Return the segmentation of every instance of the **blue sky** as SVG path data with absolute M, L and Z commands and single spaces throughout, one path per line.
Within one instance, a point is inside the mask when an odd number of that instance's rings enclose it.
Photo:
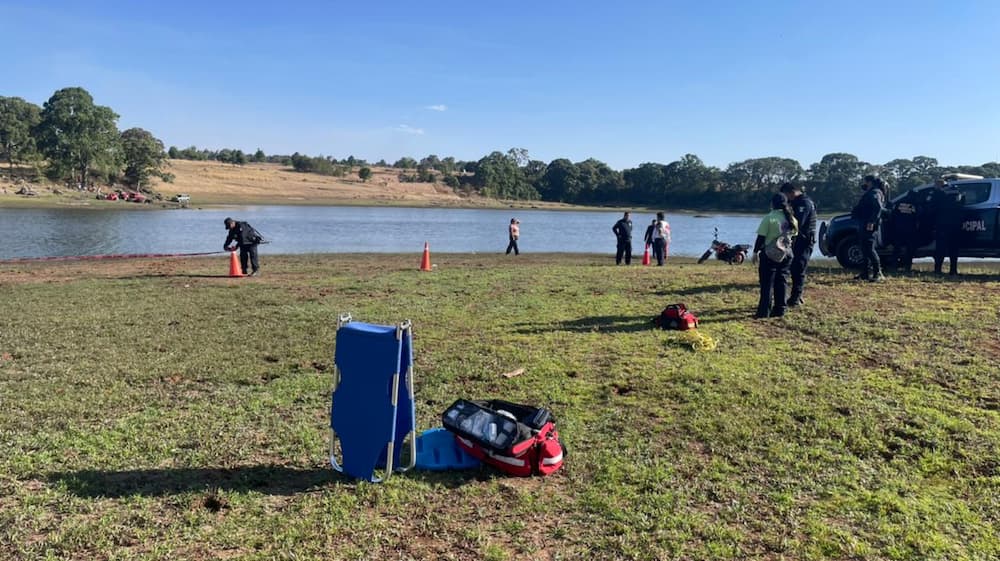
M 691 152 L 717 167 L 748 158 L 776 155 L 795 158 L 807 166 L 829 152 L 849 152 L 873 163 L 917 155 L 935 156 L 944 164 L 977 164 L 1000 159 L 1000 49 L 993 34 L 1000 16 L 1000 1 L 840 1 L 836 2 L 732 1 L 365 2 L 119 2 L 50 0 L 45 2 L 9 1 L 0 6 L 0 32 L 6 52 L 0 95 L 19 96 L 41 105 L 59 87 L 80 86 L 120 114 L 119 128 L 142 126 L 170 145 L 319 154 L 374 160 L 433 154 L 475 160 L 491 151 L 523 146 L 537 160 L 596 158 L 620 170 L 646 161 L 669 162 Z

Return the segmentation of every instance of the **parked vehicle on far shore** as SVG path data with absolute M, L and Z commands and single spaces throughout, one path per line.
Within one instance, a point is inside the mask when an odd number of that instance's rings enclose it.
M 963 215 L 959 243 L 959 257 L 1000 258 L 1000 178 L 986 178 L 964 174 L 950 174 L 941 178 L 964 195 Z M 823 255 L 836 258 L 840 265 L 849 269 L 860 269 L 864 263 L 859 238 L 860 224 L 849 214 L 843 214 L 822 223 L 819 232 L 819 248 Z M 935 247 L 932 234 L 918 240 L 914 258 L 933 256 Z M 891 244 L 885 242 L 884 233 L 888 231 L 890 219 L 886 218 L 881 223 L 878 250 L 880 256 L 888 256 L 892 250 Z M 887 204 L 889 208 L 907 194 L 903 192 L 895 195 Z M 932 183 L 915 188 L 919 192 L 933 188 Z

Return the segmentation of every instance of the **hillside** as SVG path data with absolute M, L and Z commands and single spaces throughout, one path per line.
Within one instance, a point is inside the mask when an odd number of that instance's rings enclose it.
M 374 176 L 367 182 L 362 182 L 355 173 L 346 177 L 338 177 L 296 172 L 281 164 L 253 163 L 240 166 L 209 161 L 169 160 L 165 170 L 176 176 L 172 184 L 160 182 L 154 187 L 168 197 L 175 192 L 190 194 L 194 203 L 268 202 L 273 203 L 316 203 L 323 204 L 356 203 L 366 201 L 421 205 L 459 205 L 465 199 L 446 186 L 427 183 L 403 183 L 398 180 L 399 169 L 373 168 Z
M 372 168 L 374 176 L 366 183 L 357 178 L 357 169 L 350 176 L 338 177 L 292 171 L 290 167 L 272 163 L 250 163 L 240 166 L 212 161 L 168 160 L 163 171 L 175 175 L 171 183 L 155 179 L 152 188 L 162 194 L 165 203 L 177 193 L 191 195 L 191 206 L 236 204 L 366 205 L 495 208 L 505 207 L 563 209 L 581 207 L 567 204 L 535 201 L 505 201 L 458 193 L 443 184 L 401 182 L 398 177 L 401 170 L 390 168 Z M 120 202 L 97 201 L 94 192 L 81 192 L 42 179 L 35 182 L 11 181 L 6 173 L 0 172 L 0 207 L 102 206 L 107 205 L 122 206 Z M 29 198 L 14 193 L 24 184 L 37 194 Z M 17 175 L 28 178 L 33 172 L 26 168 L 16 168 Z M 108 192 L 106 185 L 101 191 Z

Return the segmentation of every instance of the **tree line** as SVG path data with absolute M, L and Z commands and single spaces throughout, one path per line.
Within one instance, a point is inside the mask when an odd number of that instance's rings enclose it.
M 397 169 L 400 181 L 443 183 L 461 192 L 499 199 L 537 200 L 592 205 L 620 205 L 694 209 L 755 210 L 764 207 L 783 182 L 800 182 L 823 211 L 849 209 L 856 201 L 861 177 L 869 174 L 881 176 L 896 193 L 929 182 L 943 174 L 957 172 L 1000 177 L 1000 163 L 990 162 L 977 166 L 941 166 L 935 158 L 924 156 L 892 160 L 882 164 L 868 163 L 849 153 L 830 153 L 805 168 L 795 159 L 774 156 L 734 162 L 723 168 L 707 165 L 693 153 L 666 164 L 651 162 L 620 171 L 593 157 L 576 163 L 562 157 L 547 163 L 531 158 L 524 148 L 493 152 L 474 162 L 430 155 L 419 160 L 406 156 L 390 164 L 383 159 L 373 164 L 353 156 L 339 160 L 331 156 L 268 155 L 258 148 L 252 155 L 237 149 L 208 150 L 195 147 L 164 149 L 162 142 L 143 128 L 117 129 L 118 116 L 111 108 L 95 104 L 90 94 L 81 87 L 59 89 L 40 107 L 17 97 L 0 97 L 0 157 L 8 162 L 12 176 L 14 164 L 31 164 L 51 178 L 86 185 L 93 181 L 120 182 L 146 189 L 154 176 L 170 182 L 172 175 L 163 171 L 165 158 L 223 162 L 238 165 L 254 162 L 280 163 L 301 172 L 345 177 L 356 169 L 363 182 L 372 176 L 371 166 Z
M 172 175 L 161 172 L 165 154 L 162 142 L 143 128 L 131 128 L 120 132 L 117 126 L 118 116 L 111 108 L 95 104 L 91 95 L 84 88 L 72 87 L 58 90 L 40 107 L 17 97 L 0 97 L 0 156 L 8 162 L 12 178 L 14 164 L 28 164 L 40 169 L 44 163 L 44 173 L 52 180 L 73 182 L 82 187 L 95 181 L 112 183 L 120 181 L 138 188 L 148 187 L 151 177 L 157 176 L 170 181 Z
M 794 159 L 779 157 L 756 158 L 732 163 L 723 168 L 706 165 L 698 156 L 690 153 L 671 163 L 644 163 L 634 168 L 617 171 L 593 158 L 578 162 L 560 158 L 547 163 L 530 159 L 524 149 L 512 149 L 504 153 L 496 151 L 469 166 L 472 176 L 462 177 L 463 185 L 467 184 L 484 196 L 507 199 L 530 199 L 592 205 L 634 205 L 696 209 L 755 210 L 766 207 L 772 195 L 786 182 L 796 182 L 802 185 L 821 209 L 828 211 L 850 209 L 858 199 L 861 180 L 866 175 L 875 175 L 883 178 L 895 194 L 930 182 L 947 173 L 964 173 L 993 177 L 1000 176 L 1000 162 L 989 162 L 981 165 L 941 166 L 935 158 L 924 156 L 895 159 L 880 165 L 867 162 L 850 153 L 831 153 L 805 168 Z

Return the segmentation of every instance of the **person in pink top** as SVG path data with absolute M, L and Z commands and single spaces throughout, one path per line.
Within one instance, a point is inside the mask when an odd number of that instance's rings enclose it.
M 512 250 L 515 255 L 519 255 L 518 241 L 519 237 L 519 222 L 516 218 L 512 218 L 509 227 L 509 243 L 506 250 L 506 254 L 510 254 Z

